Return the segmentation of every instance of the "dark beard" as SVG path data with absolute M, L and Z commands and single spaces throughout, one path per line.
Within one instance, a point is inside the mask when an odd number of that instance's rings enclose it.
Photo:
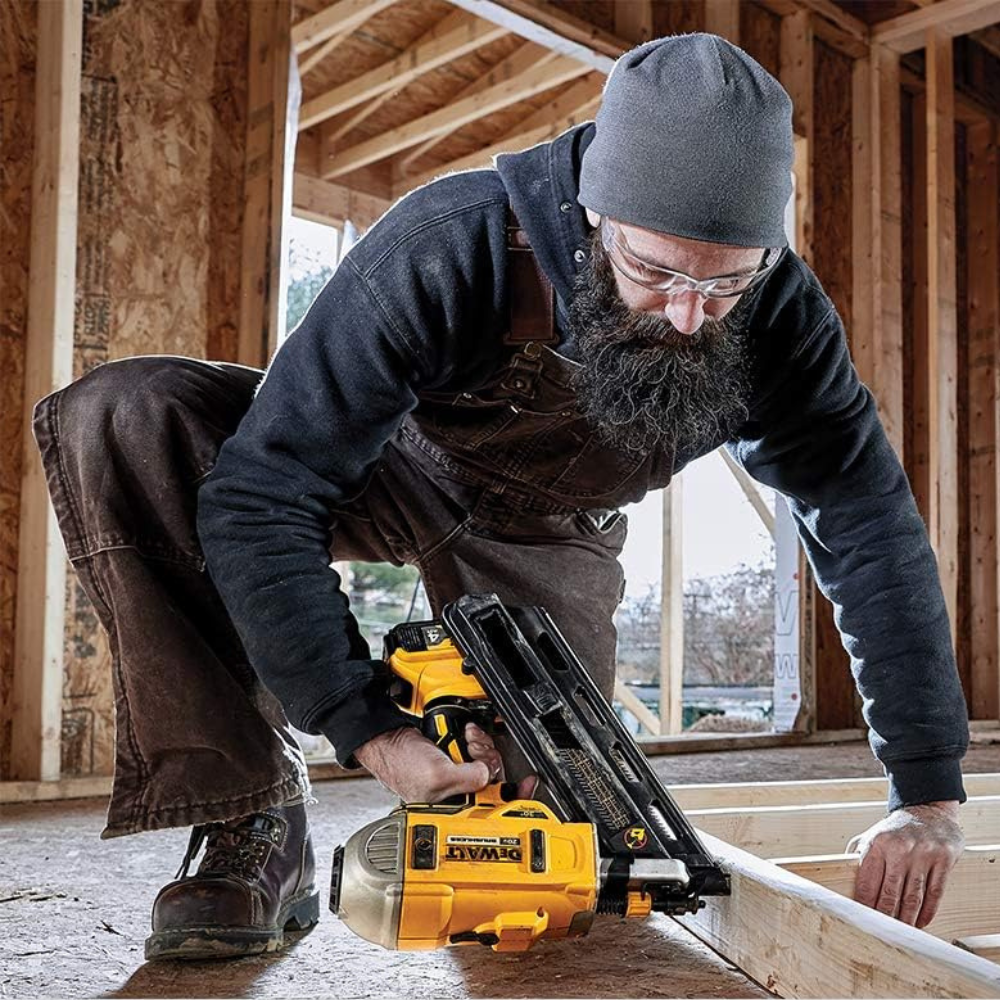
M 580 409 L 607 445 L 645 454 L 657 448 L 676 449 L 689 458 L 707 452 L 732 436 L 748 417 L 749 358 L 740 302 L 723 320 L 706 319 L 697 334 L 680 335 L 662 313 L 657 315 L 629 310 L 619 295 L 611 262 L 595 232 L 589 262 L 577 277 L 569 310 L 569 323 L 581 366 L 573 379 Z

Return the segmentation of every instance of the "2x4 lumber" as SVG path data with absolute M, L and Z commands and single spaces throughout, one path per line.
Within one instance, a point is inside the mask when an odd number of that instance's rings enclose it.
M 505 152 L 516 152 L 548 139 L 554 138 L 569 128 L 592 117 L 600 104 L 602 76 L 592 73 L 524 122 L 516 132 L 484 148 L 413 177 L 405 178 L 394 192 L 398 196 L 446 173 L 489 166 L 496 155 Z
M 32 408 L 38 399 L 66 385 L 73 376 L 74 303 L 77 237 L 83 0 L 55 0 L 37 6 L 38 36 L 30 250 L 30 274 L 22 439 L 23 473 L 20 499 L 15 657 L 12 690 L 11 776 L 22 779 L 47 780 L 59 777 L 62 699 L 66 555 L 47 493 L 45 477 L 32 435 Z
M 616 680 L 614 693 L 615 699 L 634 715 L 641 725 L 654 735 L 660 735 L 660 721 L 656 714 L 651 711 L 622 681 Z
M 884 45 L 901 54 L 907 53 L 925 47 L 928 31 L 933 31 L 948 39 L 985 28 L 1000 21 L 1000 0 L 938 0 L 938 2 L 878 23 L 871 28 L 871 39 L 873 43 Z
M 683 581 L 683 475 L 674 475 L 669 485 L 662 493 L 662 565 L 661 588 L 660 669 L 660 706 L 659 717 L 663 734 L 680 734 L 682 730 L 684 647 Z
M 534 41 L 563 55 L 578 59 L 593 69 L 609 74 L 616 58 L 632 46 L 628 41 L 603 30 L 588 22 L 548 5 L 542 7 L 526 0 L 449 0 L 455 5 L 479 17 L 497 24 L 529 41 Z
M 732 809 L 766 806 L 801 806 L 815 804 L 885 801 L 888 787 L 885 777 L 869 778 L 808 780 L 752 783 L 745 782 L 670 786 L 671 794 L 683 810 L 723 808 Z M 1000 774 L 974 774 L 962 776 L 966 792 L 969 796 L 1000 796 Z
M 724 463 L 735 478 L 746 498 L 773 539 L 775 535 L 775 516 L 761 494 L 757 484 L 731 456 L 725 448 L 720 447 L 717 451 Z
M 1000 601 L 998 597 L 998 504 L 998 446 L 1000 439 L 998 404 L 998 371 L 1000 367 L 1000 307 L 997 276 L 1000 272 L 998 209 L 999 198 L 998 181 L 997 127 L 990 121 L 967 128 L 968 170 L 968 317 L 969 427 L 968 432 L 970 549 L 972 554 L 969 583 L 971 663 L 970 716 L 979 719 L 1000 718 L 1000 664 L 997 657 L 1000 644 Z
M 936 937 L 950 942 L 960 936 L 993 933 L 1000 923 L 1000 845 L 967 847 L 949 875 L 944 895 L 934 919 L 924 930 Z M 853 898 L 858 861 L 857 854 L 824 857 L 777 859 L 774 863 L 847 898 Z
M 927 244 L 929 391 L 934 400 L 930 429 L 933 448 L 937 449 L 936 475 L 931 481 L 934 532 L 930 536 L 936 552 L 945 601 L 953 630 L 957 621 L 958 526 L 957 332 L 954 77 L 952 38 L 932 29 L 926 36 L 927 99 L 926 103 L 927 165 Z
M 574 79 L 589 71 L 588 67 L 568 57 L 560 57 L 542 66 L 532 68 L 515 79 L 501 82 L 482 92 L 439 109 L 413 121 L 353 146 L 333 158 L 322 172 L 325 178 L 337 177 L 376 161 L 383 159 L 433 136 L 458 129 L 469 122 L 515 104 Z
M 484 75 L 473 81 L 454 96 L 452 102 L 468 98 L 493 86 L 502 80 L 516 77 L 536 65 L 544 65 L 558 55 L 551 50 L 532 42 L 526 42 Z M 448 137 L 448 133 L 443 133 L 427 140 L 409 151 L 400 158 L 398 165 L 399 172 L 404 176 L 409 172 L 411 165 Z M 526 131 L 533 127 L 524 123 L 517 131 Z
M 721 861 L 731 877 L 732 893 L 729 897 L 706 897 L 704 910 L 677 919 L 683 926 L 774 994 L 788 998 L 857 997 L 872 998 L 925 997 L 995 998 L 1000 995 L 1000 969 L 995 964 L 956 948 L 925 933 L 710 836 L 704 838 L 707 851 Z
M 966 936 L 958 938 L 954 942 L 958 947 L 973 953 L 983 958 L 996 962 L 1000 962 L 1000 933 Z
M 318 46 L 306 57 L 298 62 L 299 78 L 303 78 L 322 62 L 350 37 L 355 29 L 351 28 L 340 32 Z
M 284 317 L 281 271 L 283 228 L 286 200 L 290 203 L 291 189 L 286 190 L 285 154 L 287 145 L 290 44 L 290 3 L 286 0 L 256 0 L 249 8 L 250 52 L 254 54 L 249 67 L 246 158 L 244 180 L 244 212 L 241 249 L 240 295 L 241 302 L 238 337 L 238 362 L 263 368 L 279 343 Z
M 810 265 L 813 259 L 812 245 L 814 225 L 813 196 L 813 155 L 814 61 L 812 17 L 808 11 L 802 10 L 782 19 L 780 33 L 780 80 L 793 102 L 793 127 L 795 134 L 795 164 L 796 252 Z
M 756 855 L 769 858 L 837 854 L 844 853 L 851 838 L 862 833 L 886 815 L 884 801 L 796 806 L 768 806 L 745 808 L 693 810 L 687 816 L 694 826 Z M 961 808 L 960 819 L 968 844 L 989 844 L 996 841 L 1000 827 L 1000 796 L 971 797 Z
M 340 0 L 296 23 L 291 30 L 292 45 L 295 53 L 299 54 L 326 41 L 335 35 L 353 31 L 370 18 L 393 4 L 396 0 Z
M 463 12 L 457 12 L 447 17 L 444 24 L 434 31 L 435 38 L 422 40 L 414 47 L 385 63 L 305 102 L 302 106 L 299 118 L 299 129 L 304 130 L 387 92 L 400 90 L 418 78 L 501 38 L 507 33 L 503 28 L 471 17 Z
M 391 203 L 387 200 L 296 171 L 293 182 L 292 211 L 296 216 L 339 227 L 349 220 L 361 229 L 366 229 L 387 210 Z

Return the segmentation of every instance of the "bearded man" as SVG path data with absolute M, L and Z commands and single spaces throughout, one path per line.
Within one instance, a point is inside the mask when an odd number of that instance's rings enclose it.
M 505 602 L 545 606 L 609 698 L 614 684 L 614 612 L 624 589 L 619 557 L 627 528 L 619 507 L 662 487 L 690 461 L 724 444 L 752 476 L 784 494 L 850 653 L 876 753 L 890 779 L 889 815 L 863 838 L 859 897 L 910 923 L 927 923 L 962 842 L 957 820 L 967 723 L 935 561 L 906 479 L 850 362 L 838 313 L 805 263 L 787 248 L 783 224 L 793 153 L 790 100 L 780 85 L 743 51 L 714 36 L 697 34 L 653 41 L 622 56 L 609 78 L 598 119 L 484 169 L 440 178 L 400 200 L 348 254 L 262 378 L 258 370 L 177 358 L 147 357 L 106 364 L 38 406 L 35 426 L 70 555 L 112 638 L 118 721 L 116 777 L 105 836 L 187 824 L 195 827 L 182 876 L 156 898 L 148 957 L 237 955 L 280 945 L 284 929 L 309 926 L 319 915 L 305 811 L 306 771 L 287 724 L 328 737 L 346 767 L 362 765 L 405 800 L 430 801 L 482 788 L 502 769 L 501 755 L 484 733 L 469 731 L 473 762 L 455 765 L 388 699 L 380 665 L 362 639 L 330 557 L 417 565 L 434 611 L 466 592 L 496 592 Z M 203 840 L 208 846 L 197 874 L 186 873 Z

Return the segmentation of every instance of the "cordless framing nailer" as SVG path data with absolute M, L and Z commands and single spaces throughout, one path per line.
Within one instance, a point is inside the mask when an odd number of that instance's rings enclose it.
M 464 728 L 472 720 L 487 732 L 508 731 L 543 782 L 556 807 L 516 797 L 512 785 L 493 784 L 475 795 L 436 805 L 405 805 L 356 832 L 334 855 L 330 907 L 357 935 L 390 949 L 430 949 L 448 944 L 480 943 L 499 951 L 524 951 L 540 939 L 584 936 L 598 913 L 639 918 L 655 912 L 680 913 L 698 910 L 701 896 L 729 894 L 729 879 L 711 857 L 548 615 L 540 608 L 506 608 L 495 595 L 464 597 L 444 608 L 443 620 L 397 625 L 385 639 L 385 658 L 392 675 L 390 692 L 402 709 L 422 719 L 423 732 L 457 761 L 466 760 Z

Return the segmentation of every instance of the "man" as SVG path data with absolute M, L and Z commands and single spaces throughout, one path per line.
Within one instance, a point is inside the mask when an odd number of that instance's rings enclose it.
M 546 606 L 609 697 L 614 681 L 614 610 L 622 592 L 623 503 L 637 500 L 693 459 L 725 444 L 752 475 L 786 495 L 820 584 L 833 602 L 871 725 L 871 744 L 890 778 L 890 816 L 863 835 L 859 898 L 910 923 L 927 923 L 963 841 L 957 821 L 967 726 L 934 559 L 905 478 L 850 362 L 838 314 L 807 267 L 786 246 L 783 223 L 792 159 L 791 106 L 781 86 L 742 51 L 711 35 L 655 40 L 621 57 L 609 79 L 598 119 L 487 169 L 443 178 L 405 197 L 353 248 L 261 380 L 258 371 L 175 358 L 141 358 L 104 366 L 39 405 L 35 426 L 69 552 L 113 640 L 118 720 L 117 772 L 106 835 L 194 824 L 183 875 L 156 898 L 148 957 L 230 955 L 280 946 L 283 929 L 310 926 L 318 914 L 303 800 L 307 787 L 302 761 L 284 722 L 327 735 L 346 766 L 362 765 L 406 800 L 433 800 L 482 787 L 502 770 L 500 755 L 484 733 L 469 731 L 474 761 L 455 766 L 388 700 L 379 665 L 361 638 L 330 556 L 417 564 L 435 610 L 464 592 L 495 591 L 506 601 Z M 203 839 L 209 846 L 196 876 L 186 872 Z

